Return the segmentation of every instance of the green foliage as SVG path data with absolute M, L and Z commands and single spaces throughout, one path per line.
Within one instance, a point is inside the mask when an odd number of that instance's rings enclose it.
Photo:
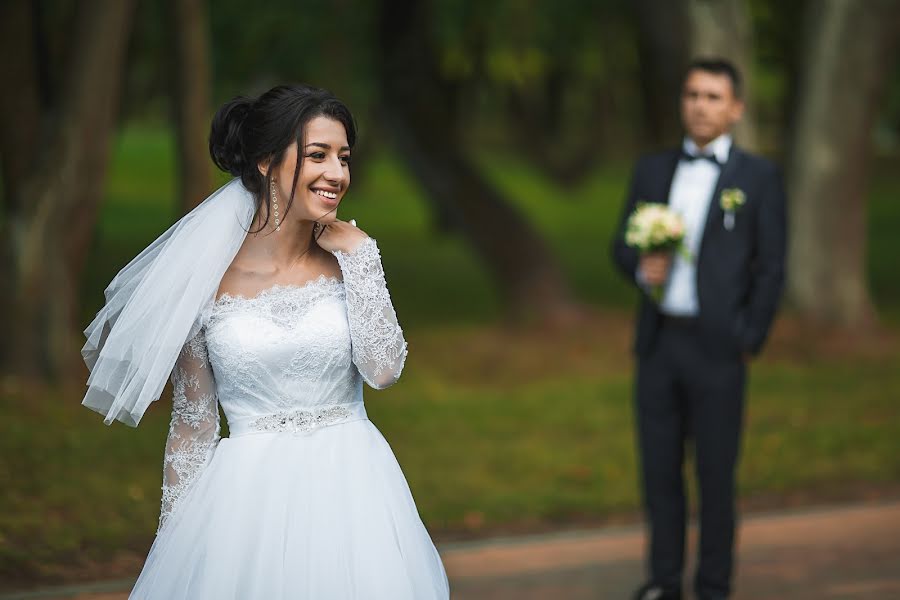
M 900 281 L 893 258 L 897 255 L 898 243 L 897 233 L 900 229 L 900 205 L 897 201 L 900 196 L 900 182 L 897 177 L 895 158 L 875 162 L 873 170 L 876 174 L 871 185 L 868 220 L 867 276 L 872 293 L 882 317 L 892 324 L 900 324 Z

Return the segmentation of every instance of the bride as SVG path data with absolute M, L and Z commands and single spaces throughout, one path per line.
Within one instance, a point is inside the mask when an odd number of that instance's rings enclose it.
M 256 99 L 236 98 L 219 109 L 213 120 L 209 144 L 214 163 L 236 177 L 168 230 L 120 272 L 106 290 L 107 303 L 85 332 L 88 340 L 82 352 L 91 371 L 83 404 L 105 415 L 107 425 L 116 419 L 135 427 L 170 375 L 175 395 L 165 455 L 161 514 L 157 536 L 130 598 L 189 599 L 420 599 L 449 597 L 447 579 L 438 553 L 421 521 L 403 475 L 387 443 L 366 416 L 361 383 L 381 390 L 398 380 L 406 358 L 406 344 L 389 297 L 377 244 L 351 222 L 338 221 L 335 214 L 350 184 L 350 159 L 357 132 L 348 108 L 327 91 L 301 85 L 275 87 Z M 226 416 L 229 436 L 220 438 L 219 407 Z

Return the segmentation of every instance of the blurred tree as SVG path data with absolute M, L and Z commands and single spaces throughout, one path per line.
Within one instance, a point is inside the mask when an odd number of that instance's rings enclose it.
M 442 58 L 435 44 L 433 13 L 434 3 L 417 0 L 385 0 L 380 6 L 379 38 L 380 58 L 381 110 L 386 131 L 392 135 L 401 154 L 430 197 L 446 209 L 471 242 L 507 300 L 513 316 L 532 316 L 549 319 L 571 315 L 572 306 L 570 290 L 557 263 L 540 237 L 517 210 L 510 206 L 473 165 L 474 151 L 460 139 L 461 122 L 471 115 L 470 106 L 460 106 L 460 84 L 452 69 L 468 69 L 464 54 L 456 64 Z M 479 10 L 476 5 L 467 5 L 460 10 Z M 462 19 L 471 17 L 463 12 Z
M 483 63 L 484 79 L 482 86 L 503 100 L 503 129 L 512 149 L 530 161 L 534 167 L 564 186 L 573 186 L 592 171 L 603 155 L 620 156 L 637 145 L 633 126 L 621 127 L 626 120 L 621 118 L 633 102 L 619 100 L 635 90 L 631 82 L 636 59 L 633 49 L 634 25 L 625 3 L 618 0 L 586 4 L 577 0 L 566 0 L 521 2 L 506 0 L 491 3 L 491 11 L 487 14 L 481 56 L 472 56 L 476 64 Z
M 210 117 L 210 95 L 211 75 L 209 51 L 209 36 L 208 9 L 206 0 L 168 0 L 167 5 L 168 28 L 174 37 L 170 52 L 171 109 L 175 126 L 177 155 L 179 168 L 179 192 L 182 211 L 186 213 L 202 201 L 212 190 L 212 176 L 207 142 Z
M 0 97 L 0 116 L 3 134 L 0 138 L 4 177 L 4 212 L 0 237 L 3 247 L 0 280 L 9 285 L 0 296 L 5 305 L 0 308 L 11 328 L 8 342 L 3 344 L 2 369 L 29 375 L 59 375 L 78 355 L 71 346 L 76 316 L 76 292 L 104 188 L 111 130 L 114 125 L 124 58 L 135 4 L 134 0 L 85 0 L 76 4 L 66 62 L 58 93 L 44 103 L 34 101 L 41 96 L 41 74 L 48 71 L 43 63 L 50 40 L 42 35 L 41 2 L 11 0 L 0 7 L 2 65 L 0 77 L 10 83 Z
M 753 91 L 754 41 L 749 7 L 746 0 L 687 0 L 691 57 L 722 57 L 734 63 L 742 75 L 744 83 L 744 100 L 746 108 L 743 118 L 735 127 L 735 140 L 742 146 L 752 151 L 757 150 L 756 118 L 755 103 L 752 96 Z
M 688 62 L 690 52 L 689 27 L 687 0 L 639 0 L 635 3 L 640 63 L 640 77 L 644 109 L 644 127 L 649 142 L 656 146 L 667 146 L 680 138 L 682 131 L 678 109 L 683 72 Z
M 792 120 L 798 84 L 803 66 L 800 62 L 803 37 L 800 26 L 803 22 L 804 8 L 808 0 L 785 3 L 772 0 L 751 0 L 750 5 L 754 42 L 752 69 L 753 87 L 752 93 L 756 120 L 756 129 L 758 150 L 774 155 L 783 162 L 787 140 L 791 139 L 794 125 Z
M 43 33 L 39 11 L 39 4 L 24 0 L 14 0 L 0 5 L 0 43 L 4 58 L 0 65 L 3 81 L 7 82 L 8 93 L 0 94 L 0 156 L 3 170 L 3 204 L 5 225 L 14 213 L 19 212 L 18 202 L 22 183 L 32 165 L 32 159 L 40 140 L 41 112 L 47 105 L 48 85 L 46 79 L 46 60 L 41 60 L 37 50 L 43 46 Z M 11 257 L 6 256 L 2 264 L 7 264 Z M 3 248 L 10 250 L 7 243 Z
M 798 88 L 794 133 L 789 152 L 789 191 L 791 215 L 788 292 L 793 303 L 806 315 L 818 321 L 859 329 L 874 323 L 874 312 L 869 293 L 865 267 L 867 182 L 871 156 L 871 133 L 900 36 L 900 3 L 895 0 L 870 0 L 864 3 L 845 0 L 824 0 L 808 4 L 804 53 L 801 64 L 805 65 Z
M 582 174 L 586 161 L 575 161 L 580 155 L 567 147 L 564 128 L 565 101 L 572 84 L 571 70 L 574 65 L 566 61 L 570 46 L 578 47 L 576 26 L 588 20 L 572 20 L 573 6 L 571 2 L 564 1 L 553 4 L 546 2 L 495 2 L 491 15 L 485 15 L 484 31 L 479 46 L 479 55 L 472 56 L 472 60 L 484 70 L 484 86 L 499 93 L 506 101 L 507 116 L 506 131 L 515 141 L 514 147 L 538 169 L 555 178 L 558 183 L 571 182 Z M 555 27 L 563 21 L 571 25 L 566 28 Z

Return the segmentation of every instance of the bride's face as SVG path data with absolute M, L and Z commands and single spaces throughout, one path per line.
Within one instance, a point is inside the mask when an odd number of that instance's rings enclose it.
M 294 195 L 294 200 L 287 218 L 326 223 L 333 222 L 337 215 L 337 209 L 350 183 L 350 150 L 344 126 L 339 122 L 323 116 L 319 116 L 310 120 L 304 127 L 306 142 L 301 154 L 296 142 L 289 145 L 284 158 L 275 175 L 280 212 L 286 208 L 298 158 L 303 158 Z

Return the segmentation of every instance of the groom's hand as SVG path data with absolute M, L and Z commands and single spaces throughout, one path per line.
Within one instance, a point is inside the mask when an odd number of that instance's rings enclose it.
M 665 252 L 651 252 L 641 256 L 639 267 L 644 281 L 651 286 L 662 286 L 667 280 L 672 261 L 672 257 L 671 253 Z

